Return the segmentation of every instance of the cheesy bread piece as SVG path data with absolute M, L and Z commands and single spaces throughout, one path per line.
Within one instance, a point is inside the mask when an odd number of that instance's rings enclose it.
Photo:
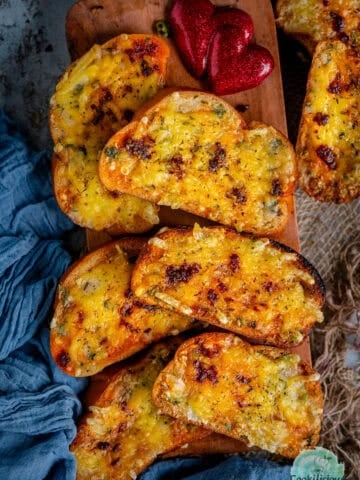
M 360 69 L 360 58 L 355 51 L 339 41 L 319 43 L 315 51 L 308 81 L 307 90 L 303 108 L 296 149 L 300 174 L 300 183 L 305 192 L 317 200 L 325 202 L 345 203 L 353 200 L 360 196 L 360 127 L 359 123 L 360 93 L 359 75 Z
M 170 359 L 181 342 L 178 337 L 167 342 L 157 344 L 142 358 L 118 366 L 117 373 L 113 375 L 110 382 L 80 422 L 77 435 L 71 446 L 71 450 L 77 460 L 77 480 L 102 480 L 107 479 L 132 480 L 161 454 L 194 440 L 205 436 L 210 433 L 203 429 L 170 417 L 161 413 L 152 401 L 152 387 L 157 376 Z
M 277 23 L 284 31 L 299 39 L 306 47 L 310 53 L 314 52 L 316 45 L 319 41 L 332 40 L 339 40 L 356 48 L 360 48 L 360 30 L 359 0 L 278 0 L 276 6 L 278 18 Z
M 174 417 L 243 441 L 248 445 L 256 447 L 294 459 L 302 449 L 312 449 L 318 443 L 321 424 L 323 407 L 322 394 L 318 374 L 297 355 L 277 348 L 251 345 L 232 334 L 220 333 L 208 333 L 189 339 L 179 347 L 174 358 L 159 375 L 153 387 L 153 400 L 162 412 Z
M 141 117 L 118 132 L 109 140 L 101 155 L 99 167 L 99 175 L 106 188 L 112 191 L 132 194 L 156 203 L 189 212 L 235 228 L 261 234 L 269 234 L 281 231 L 285 225 L 288 217 L 288 200 L 295 187 L 296 174 L 293 148 L 285 137 L 270 126 L 254 122 L 247 127 L 241 115 L 230 105 L 220 98 L 201 91 L 176 91 L 167 95 L 144 113 Z
M 80 59 L 71 64 L 57 85 L 55 93 L 51 99 L 50 120 L 51 131 L 54 143 L 53 168 L 53 181 L 56 198 L 61 209 L 78 225 L 97 230 L 105 229 L 115 234 L 130 232 L 134 233 L 146 231 L 158 222 L 157 208 L 148 202 L 126 195 L 120 195 L 106 191 L 99 180 L 98 173 L 98 154 L 112 135 L 130 121 L 134 112 L 163 86 L 166 70 L 166 64 L 169 53 L 167 45 L 163 40 L 154 35 L 119 35 L 101 46 L 96 45 Z
M 130 287 L 130 281 L 134 260 L 146 239 L 128 238 L 112 242 L 89 254 L 72 266 L 61 279 L 57 290 L 54 315 L 50 331 L 50 343 L 52 356 L 59 367 L 68 374 L 79 377 L 92 375 L 111 364 L 128 357 L 151 343 L 169 335 L 173 335 L 190 328 L 194 323 L 191 318 L 156 306 L 150 306 L 135 298 Z
M 131 283 L 134 294 L 143 301 L 151 305 L 163 306 L 245 336 L 253 340 L 279 346 L 291 346 L 301 343 L 311 327 L 317 322 L 321 322 L 323 318 L 321 310 L 324 300 L 324 286 L 316 270 L 299 254 L 287 247 L 267 238 L 257 238 L 221 227 L 201 228 L 196 224 L 193 229 L 169 229 L 158 234 L 142 249 L 134 270 Z

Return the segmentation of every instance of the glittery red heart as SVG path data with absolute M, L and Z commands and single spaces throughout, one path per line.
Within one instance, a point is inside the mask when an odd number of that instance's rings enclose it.
M 169 13 L 169 19 L 173 36 L 177 47 L 181 55 L 183 61 L 189 70 L 195 77 L 199 78 L 205 73 L 207 54 L 211 38 L 216 28 L 214 17 L 215 7 L 209 0 L 174 0 Z
M 257 45 L 243 46 L 243 36 L 236 27 L 225 27 L 215 34 L 211 42 L 209 52 L 208 73 L 210 89 L 217 95 L 226 95 L 253 88 L 262 83 L 268 75 L 272 72 L 274 65 L 274 61 L 270 52 L 266 49 Z
M 231 27 L 237 28 L 237 42 L 244 47 L 250 42 L 253 35 L 254 29 L 251 17 L 240 9 L 223 7 L 217 8 L 208 0 L 174 0 L 169 13 L 169 19 L 175 42 L 179 50 L 184 63 L 193 75 L 198 78 L 202 77 L 205 73 L 211 39 L 220 29 Z

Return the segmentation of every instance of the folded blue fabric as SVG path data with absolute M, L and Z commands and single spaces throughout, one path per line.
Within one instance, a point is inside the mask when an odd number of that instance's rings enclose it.
M 69 445 L 76 433 L 75 422 L 81 411 L 81 405 L 77 396 L 86 385 L 86 380 L 69 377 L 57 368 L 50 355 L 48 317 L 58 279 L 72 261 L 61 240 L 62 235 L 73 228 L 73 224 L 59 210 L 53 197 L 50 176 L 49 157 L 48 153 L 33 153 L 13 124 L 0 109 L 0 204 L 2 208 L 0 220 L 0 455 L 0 480 L 74 480 L 76 473 L 75 459 L 69 451 Z M 289 466 L 279 466 L 263 460 L 249 460 L 236 456 L 224 459 L 217 457 L 199 459 L 176 459 L 157 463 L 141 476 L 142 480 L 186 479 L 191 480 L 231 480 L 289 479 Z
M 86 385 L 86 381 L 74 379 L 61 372 L 52 360 L 49 351 L 49 333 L 47 318 L 58 280 L 72 259 L 60 239 L 64 233 L 73 229 L 74 225 L 57 207 L 52 191 L 48 153 L 33 153 L 11 121 L 0 110 L 0 279 L 0 384 L 0 479 L 40 480 L 46 478 L 55 478 L 69 480 L 75 479 L 75 462 L 67 447 L 76 434 L 75 419 L 80 414 L 81 406 L 76 394 Z

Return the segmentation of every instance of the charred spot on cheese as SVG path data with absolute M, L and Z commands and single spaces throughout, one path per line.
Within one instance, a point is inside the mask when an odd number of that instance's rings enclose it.
M 331 148 L 325 145 L 320 145 L 316 150 L 317 155 L 330 169 L 335 170 L 337 167 L 336 158 L 337 160 L 336 154 Z
M 172 157 L 170 161 L 170 164 L 169 173 L 175 175 L 179 180 L 183 178 L 185 174 L 184 170 L 182 168 L 183 164 L 184 166 L 184 161 L 182 157 L 183 156 L 177 155 L 173 157 Z
M 204 342 L 198 342 L 199 344 L 197 351 L 200 355 L 205 357 L 207 358 L 211 358 L 215 357 L 220 354 L 219 353 L 219 347 L 217 344 L 206 346 L 205 347 Z
M 323 126 L 327 124 L 329 120 L 329 116 L 330 115 L 319 112 L 318 112 L 314 115 L 313 119 L 319 126 Z
M 345 28 L 345 21 L 343 17 L 337 13 L 333 11 L 330 12 L 330 16 L 332 19 L 332 26 L 334 31 L 339 32 L 343 32 Z
M 133 47 L 125 50 L 125 52 L 129 57 L 132 63 L 147 56 L 154 57 L 157 53 L 160 46 L 149 38 L 143 40 L 139 40 L 135 41 Z
M 63 368 L 66 368 L 70 362 L 71 361 L 69 353 L 65 351 L 62 351 L 56 358 L 56 363 Z
M 155 142 L 148 136 L 141 139 L 134 139 L 130 137 L 125 141 L 125 149 L 132 155 L 137 157 L 141 159 L 150 159 L 152 154 L 151 151 L 152 144 Z
M 200 271 L 201 266 L 197 263 L 188 264 L 185 260 L 182 265 L 177 266 L 171 265 L 166 268 L 165 277 L 166 284 L 169 286 L 175 286 L 179 283 L 184 282 L 182 283 L 187 283 L 194 275 Z
M 235 377 L 238 382 L 242 384 L 246 384 L 250 383 L 251 379 L 243 375 L 239 374 L 238 373 Z
M 247 197 L 246 188 L 243 186 L 239 187 L 233 187 L 230 192 L 227 193 L 227 197 L 230 198 L 234 199 L 234 201 L 238 204 L 245 204 L 247 200 Z
M 275 196 L 281 196 L 283 192 L 282 193 L 282 188 L 281 183 L 279 179 L 275 179 L 272 181 L 272 185 L 271 194 Z
M 195 376 L 195 380 L 200 383 L 202 383 L 206 381 L 208 381 L 213 384 L 214 384 L 218 383 L 217 372 L 216 366 L 212 365 L 211 366 L 207 366 L 203 363 L 198 360 L 195 360 L 194 363 Z
M 262 287 L 266 292 L 271 293 L 275 292 L 279 288 L 277 284 L 276 283 L 271 281 L 267 281 L 262 284 Z
M 213 306 L 218 299 L 218 295 L 214 289 L 209 289 L 207 293 L 207 298 L 212 306 Z
M 219 169 L 220 168 L 224 167 L 226 163 L 226 150 L 222 147 L 220 142 L 216 142 L 215 146 L 216 146 L 213 156 L 210 160 L 209 162 L 209 166 L 208 168 L 210 172 L 212 172 L 216 173 Z
M 106 450 L 110 447 L 110 443 L 108 442 L 102 441 L 97 443 L 96 448 L 100 449 L 101 450 Z
M 146 77 L 150 76 L 153 72 L 158 70 L 158 66 L 156 65 L 151 66 L 144 58 L 141 62 L 141 71 L 143 76 Z
M 78 311 L 77 322 L 77 323 L 82 324 L 84 320 L 84 313 L 82 310 Z
M 109 138 L 132 119 L 133 113 L 147 100 L 157 93 L 164 83 L 168 48 L 164 41 L 153 35 L 119 35 L 102 46 L 95 45 L 83 57 L 71 64 L 57 86 L 56 91 L 51 100 L 50 119 L 51 131 L 55 146 L 52 160 L 55 194 L 60 207 L 76 224 L 96 230 L 109 230 L 111 234 L 140 233 L 148 230 L 158 222 L 157 207 L 149 202 L 124 194 L 111 194 L 101 184 L 98 174 L 98 154 L 104 147 Z M 107 150 L 108 158 L 110 162 L 117 157 L 117 146 Z
M 235 274 L 236 273 L 239 271 L 240 267 L 240 260 L 238 254 L 234 253 L 233 252 L 230 256 L 230 259 L 228 265 L 231 272 Z

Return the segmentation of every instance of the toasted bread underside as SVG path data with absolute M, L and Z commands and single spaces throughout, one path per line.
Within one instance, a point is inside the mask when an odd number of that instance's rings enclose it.
M 273 347 L 253 346 L 241 340 L 233 334 L 211 333 L 198 336 L 186 341 L 177 351 L 174 358 L 160 374 L 154 385 L 153 392 L 154 402 L 163 412 L 175 417 L 244 441 L 250 446 L 255 446 L 291 458 L 296 457 L 301 450 L 314 447 L 318 442 L 322 416 L 322 394 L 319 382 L 319 376 L 306 364 L 301 361 L 299 356 Z
M 101 155 L 99 167 L 100 179 L 108 190 L 132 194 L 159 204 L 186 211 L 238 229 L 258 233 L 269 234 L 281 231 L 285 225 L 288 217 L 288 198 L 293 192 L 296 179 L 294 152 L 287 139 L 272 127 L 254 121 L 247 127 L 241 116 L 233 107 L 214 95 L 198 91 L 178 91 L 167 95 L 135 121 L 116 133 L 108 142 Z
M 360 127 L 359 123 L 360 95 L 359 73 L 360 69 L 360 58 L 352 48 L 348 47 L 339 41 L 319 43 L 316 49 L 311 67 L 303 109 L 296 149 L 300 173 L 300 182 L 303 189 L 311 196 L 315 197 L 318 201 L 341 203 L 349 202 L 360 196 Z
M 157 376 L 172 356 L 181 342 L 180 338 L 174 338 L 169 341 L 157 344 L 142 358 L 118 367 L 118 371 L 94 404 L 89 408 L 90 412 L 84 416 L 79 426 L 77 435 L 70 449 L 77 458 L 77 480 L 101 480 L 105 479 L 132 480 L 161 454 L 194 440 L 209 435 L 208 431 L 162 414 L 152 401 L 152 387 Z
M 356 48 L 360 48 L 360 41 L 359 28 L 360 24 L 359 5 L 359 0 L 307 0 L 303 1 L 295 0 L 278 0 L 276 5 L 277 15 L 277 23 L 285 32 L 294 36 L 304 44 L 311 54 L 314 52 L 317 43 L 321 41 L 338 39 Z
M 130 288 L 130 279 L 133 268 L 133 260 L 146 240 L 138 238 L 129 238 L 116 240 L 89 254 L 79 261 L 66 272 L 60 282 L 57 290 L 54 315 L 51 325 L 50 343 L 52 356 L 59 367 L 67 373 L 78 377 L 91 375 L 111 364 L 128 357 L 151 343 L 169 335 L 173 335 L 190 328 L 194 323 L 191 318 L 159 307 L 146 305 L 134 297 Z
M 79 60 L 71 64 L 57 85 L 55 93 L 51 99 L 50 118 L 51 131 L 55 146 L 52 160 L 54 191 L 60 207 L 74 222 L 82 226 L 98 230 L 108 229 L 113 233 L 140 232 L 150 229 L 152 225 L 158 223 L 157 208 L 148 202 L 126 195 L 117 195 L 107 191 L 99 181 L 98 172 L 98 154 L 111 136 L 130 121 L 134 112 L 147 100 L 157 93 L 164 83 L 167 59 L 169 55 L 167 44 L 157 36 L 136 34 L 118 36 L 101 46 L 96 45 Z
M 314 268 L 299 254 L 285 246 L 266 238 L 257 238 L 220 227 L 201 228 L 197 225 L 192 229 L 169 229 L 158 234 L 143 248 L 134 270 L 132 278 L 132 288 L 135 294 L 146 303 L 166 306 L 182 313 L 241 334 L 258 341 L 280 346 L 289 346 L 299 344 L 315 322 L 323 321 L 321 309 L 324 299 L 323 283 Z

